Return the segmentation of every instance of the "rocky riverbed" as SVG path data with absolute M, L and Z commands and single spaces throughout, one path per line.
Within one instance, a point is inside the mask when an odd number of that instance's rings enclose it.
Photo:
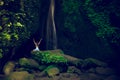
M 25 58 L 27 57 L 20 58 L 15 61 L 16 60 L 10 61 L 9 61 L 4 65 L 3 72 L 5 74 L 1 74 L 0 76 L 0 80 L 120 80 L 119 76 L 116 70 L 116 69 L 109 67 L 109 65 L 108 64 L 104 62 L 93 58 L 81 59 L 75 58 L 75 57 L 63 54 L 64 53 L 60 50 L 53 50 L 49 51 L 40 51 L 34 52 L 32 56 Z
M 68 66 L 61 65 L 63 66 L 58 65 L 60 66 L 54 66 L 53 64 L 47 65 L 49 64 L 45 65 L 40 65 L 36 61 L 32 59 L 24 58 L 25 59 L 29 60 L 30 62 L 31 63 L 27 65 L 29 66 L 21 66 L 19 61 L 17 62 L 10 61 L 5 65 L 4 70 L 4 76 L 3 73 L 0 77 L 0 80 L 120 80 L 119 76 L 117 75 L 115 70 L 109 67 L 107 67 L 109 66 L 105 63 L 101 65 L 97 65 L 104 62 L 99 61 L 98 63 L 98 60 L 90 58 L 91 59 L 85 59 L 84 61 L 88 60 L 88 62 L 84 62 L 87 64 L 82 63 L 80 67 L 72 65 L 66 65 Z M 90 61 L 90 60 L 94 60 L 94 63 Z M 39 69 L 38 66 L 39 65 Z

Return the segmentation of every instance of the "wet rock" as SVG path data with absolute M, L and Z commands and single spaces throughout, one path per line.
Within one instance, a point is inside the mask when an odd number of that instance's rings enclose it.
M 10 61 L 6 63 L 3 69 L 3 71 L 5 75 L 9 75 L 14 69 L 15 65 L 15 63 L 11 61 Z
M 65 78 L 78 77 L 79 77 L 79 75 L 72 73 L 61 73 L 60 76 Z
M 34 79 L 34 75 L 30 74 L 26 71 L 21 71 L 19 72 L 14 72 L 10 73 L 10 74 L 7 78 L 7 80 L 33 80 Z
M 86 73 L 81 75 L 80 76 L 80 80 L 102 80 L 102 77 L 99 76 L 93 73 Z
M 38 62 L 33 59 L 25 58 L 20 58 L 19 60 L 19 64 L 22 66 L 32 68 L 39 68 L 39 66 Z
M 89 75 L 87 74 L 84 74 L 80 75 L 80 80 L 89 80 Z
M 98 67 L 96 69 L 96 73 L 99 74 L 106 75 L 110 75 L 115 74 L 115 71 L 114 70 L 110 68 Z
M 70 78 L 70 73 L 61 73 L 60 75 L 61 77 Z
M 104 80 L 120 80 L 120 78 L 119 77 L 115 75 L 112 75 L 108 77 Z
M 99 75 L 92 73 L 87 74 L 89 75 L 89 80 L 99 80 L 104 79 L 102 77 L 98 76 Z
M 69 66 L 67 72 L 70 73 L 75 73 L 79 75 L 82 74 L 81 70 L 77 68 L 74 66 Z
M 85 72 L 91 73 L 95 73 L 96 72 L 95 68 L 91 68 Z
M 60 72 L 59 68 L 53 65 L 48 66 L 45 70 L 45 72 L 49 75 L 47 76 L 53 77 L 58 74 L 60 73 Z
M 107 64 L 103 62 L 96 59 L 90 58 L 86 58 L 88 59 L 85 59 L 83 64 L 82 65 L 83 68 L 89 69 L 93 67 L 106 67 L 107 65 Z
M 34 73 L 35 77 L 39 78 L 47 76 L 45 72 L 46 71 L 41 71 L 43 72 L 38 72 Z
M 35 78 L 35 80 L 54 80 L 49 78 L 50 77 L 43 77 L 41 78 Z

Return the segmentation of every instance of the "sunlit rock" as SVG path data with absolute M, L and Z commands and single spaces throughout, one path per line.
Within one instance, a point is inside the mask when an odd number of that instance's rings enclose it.
M 7 80 L 34 80 L 34 75 L 30 74 L 26 71 L 23 71 L 19 72 L 12 72 L 7 78 Z
M 10 61 L 6 63 L 3 69 L 3 71 L 5 75 L 9 75 L 14 69 L 15 65 L 15 63 L 11 61 Z

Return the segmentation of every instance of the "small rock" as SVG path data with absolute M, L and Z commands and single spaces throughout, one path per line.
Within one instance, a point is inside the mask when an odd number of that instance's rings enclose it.
M 61 73 L 60 75 L 61 77 L 70 78 L 70 73 Z
M 89 73 L 89 80 L 101 80 L 103 78 L 93 73 Z
M 81 70 L 77 68 L 74 66 L 69 66 L 67 72 L 70 73 L 75 73 L 79 75 L 82 74 Z
M 34 77 L 36 78 L 33 80 L 52 80 L 54 79 L 50 79 L 49 77 L 44 77 L 40 78 L 42 77 L 38 78 Z
M 60 72 L 59 68 L 55 67 L 57 66 L 51 65 L 49 66 L 45 69 L 45 71 L 48 75 L 48 76 L 52 77 L 60 73 Z
M 104 80 L 120 80 L 120 78 L 119 77 L 115 75 L 112 75 L 108 77 Z
M 60 76 L 66 78 L 77 77 L 75 78 L 79 77 L 79 75 L 72 73 L 61 73 Z
M 40 72 L 34 73 L 35 77 L 43 77 L 47 76 L 45 72 L 44 71 Z
M 91 73 L 95 73 L 96 72 L 95 68 L 91 68 L 87 71 L 85 72 Z
M 115 71 L 114 70 L 110 68 L 98 67 L 96 68 L 96 72 L 97 74 L 108 75 L 106 76 L 110 75 L 115 74 Z
M 81 75 L 80 76 L 80 80 L 101 80 L 103 79 L 99 76 L 93 73 L 85 73 Z
M 81 75 L 80 76 L 80 80 L 90 80 L 89 77 L 89 75 L 87 74 L 83 74 Z

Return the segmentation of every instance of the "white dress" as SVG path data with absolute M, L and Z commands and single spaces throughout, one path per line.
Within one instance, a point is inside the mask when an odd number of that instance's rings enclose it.
M 38 47 L 38 46 L 32 51 L 40 51 Z

